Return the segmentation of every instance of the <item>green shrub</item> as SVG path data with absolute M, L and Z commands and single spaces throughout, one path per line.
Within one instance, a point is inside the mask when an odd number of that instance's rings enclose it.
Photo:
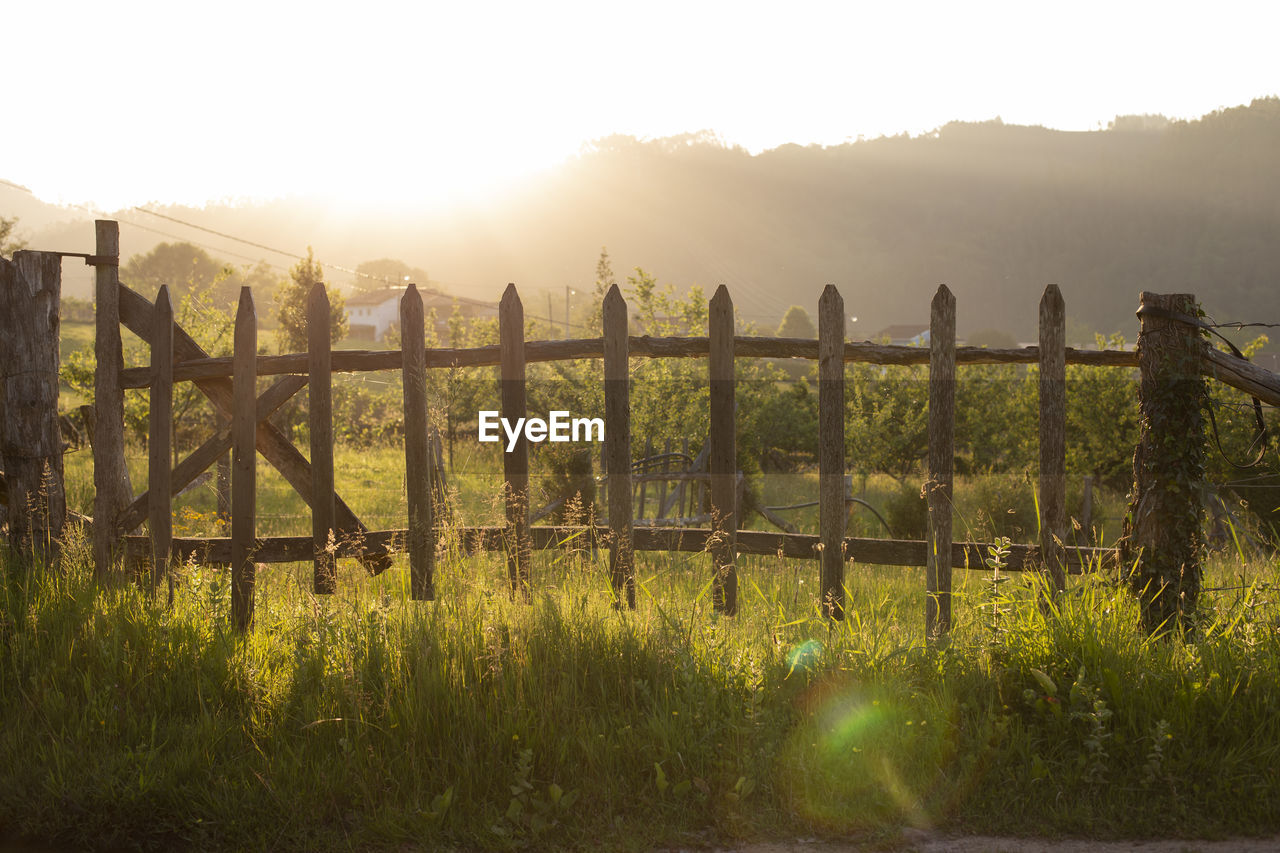
M 921 491 L 903 483 L 899 488 L 889 494 L 885 501 L 883 513 L 896 538 L 918 540 L 924 539 L 927 533 L 927 503 Z

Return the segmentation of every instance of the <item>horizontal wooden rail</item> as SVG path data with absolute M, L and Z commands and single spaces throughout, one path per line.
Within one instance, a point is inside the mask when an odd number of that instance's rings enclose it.
M 817 359 L 817 340 L 766 337 L 740 336 L 734 337 L 734 357 Z M 883 365 L 928 364 L 929 348 L 864 342 L 845 342 L 843 360 L 847 363 L 867 363 Z M 628 353 L 632 356 L 656 358 L 681 357 L 707 357 L 710 349 L 707 337 L 669 337 L 629 336 Z M 529 342 L 525 343 L 526 363 L 603 357 L 603 338 Z M 426 367 L 431 368 L 495 366 L 500 364 L 500 348 L 496 345 L 472 348 L 427 348 Z M 357 372 L 402 369 L 403 359 L 401 351 L 336 350 L 332 355 L 333 372 Z M 1039 348 L 1033 346 L 1015 349 L 993 349 L 981 347 L 957 347 L 956 364 L 1031 364 L 1039 362 Z M 231 377 L 233 361 L 229 356 L 181 361 L 175 364 L 174 381 Z M 1085 350 L 1066 348 L 1066 363 L 1108 367 L 1137 367 L 1136 352 L 1124 350 Z M 258 375 L 306 374 L 308 357 L 305 353 L 258 357 Z M 128 368 L 121 373 L 123 388 L 144 388 L 150 383 L 148 368 Z
M 925 566 L 927 544 L 923 541 L 848 537 L 844 539 L 847 557 L 854 563 L 901 566 Z M 738 530 L 736 550 L 739 554 L 818 560 L 820 536 L 809 534 L 792 534 L 769 531 Z M 705 551 L 711 530 L 703 528 L 652 527 L 637 526 L 634 531 L 636 551 L 676 551 L 694 553 Z M 407 529 L 369 531 L 362 536 L 337 541 L 337 557 L 342 558 L 390 554 L 406 550 Z M 253 558 L 259 563 L 310 562 L 314 556 L 314 544 L 310 535 L 260 538 Z M 174 560 L 194 559 L 203 563 L 229 564 L 232 557 L 230 538 L 173 538 Z M 469 554 L 506 550 L 508 530 L 502 526 L 458 527 L 455 537 L 462 551 Z M 610 533 L 608 526 L 531 526 L 530 532 L 534 549 L 549 549 L 593 532 L 603 542 Z M 1065 550 L 1068 572 L 1077 575 L 1101 563 L 1111 565 L 1118 558 L 1116 549 L 1068 546 Z M 951 548 L 951 567 L 984 570 L 990 543 L 955 542 Z M 1040 563 L 1039 546 L 1015 544 L 1011 546 L 1005 570 L 1017 571 L 1036 568 Z M 150 552 L 149 536 L 125 536 L 129 555 L 137 559 L 146 559 Z
M 1270 371 L 1238 358 L 1229 353 L 1209 348 L 1206 357 L 1206 375 L 1245 392 L 1272 406 L 1280 406 L 1280 377 Z

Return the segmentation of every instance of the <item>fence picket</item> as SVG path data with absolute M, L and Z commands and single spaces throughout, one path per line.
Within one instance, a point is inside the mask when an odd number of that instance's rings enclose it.
M 627 305 L 615 283 L 604 297 L 603 308 L 605 419 L 605 470 L 608 489 L 608 508 L 610 559 L 613 588 L 620 603 L 625 595 L 628 608 L 635 609 L 634 542 L 632 507 L 628 332 Z
M 331 346 L 330 333 L 330 304 L 324 283 L 318 282 L 313 285 L 308 301 L 308 354 L 310 442 L 312 477 L 312 535 L 315 552 L 313 585 L 315 594 L 331 594 L 336 591 L 336 551 L 331 550 L 330 539 L 336 546 L 334 463 L 333 454 Z
M 430 600 L 434 598 L 433 577 L 435 550 L 432 465 L 426 393 L 425 321 L 422 299 L 415 286 L 410 284 L 400 302 L 401 347 L 403 356 L 403 392 L 406 469 L 406 487 L 408 510 L 408 545 L 410 561 L 411 595 L 414 600 Z
M 928 524 L 926 558 L 926 637 L 936 638 L 948 633 L 951 622 L 951 561 L 945 556 L 952 552 L 952 506 L 954 459 L 955 375 L 955 329 L 956 299 L 945 285 L 940 285 L 931 303 L 928 423 L 928 467 L 926 487 L 928 507 Z
M 123 395 L 121 380 L 122 350 L 120 305 L 118 296 L 119 226 L 117 222 L 98 219 L 95 223 L 95 377 L 94 504 L 95 524 L 93 530 L 95 574 L 99 580 L 117 579 L 115 555 L 119 532 L 114 522 L 132 499 L 132 490 L 125 461 Z
M 173 310 L 168 285 L 161 285 L 155 303 L 155 332 L 150 348 L 151 366 L 153 377 L 149 403 L 148 474 L 149 508 L 149 524 L 152 547 L 151 576 L 151 594 L 155 595 L 162 574 L 167 578 L 169 593 L 169 604 L 173 603 L 173 575 L 169 564 L 172 538 L 172 503 L 171 490 L 172 468 L 171 444 L 173 420 Z
M 844 618 L 844 564 L 843 543 L 847 521 L 844 482 L 845 457 L 844 438 L 844 364 L 842 359 L 845 330 L 844 301 L 834 285 L 827 285 L 819 301 L 819 353 L 818 366 L 819 388 L 819 460 L 820 536 L 822 544 L 820 579 L 821 605 L 826 616 L 838 620 Z
M 709 458 L 711 482 L 712 524 L 715 544 L 711 549 L 714 570 L 713 601 L 715 609 L 728 615 L 737 613 L 737 577 L 734 554 L 737 525 L 736 493 L 737 489 L 736 462 L 734 353 L 734 312 L 731 298 L 726 285 L 720 285 L 711 299 L 709 309 L 709 369 L 710 389 Z
M 1063 548 L 1066 538 L 1065 420 L 1066 416 L 1065 345 L 1065 307 L 1063 298 L 1057 285 L 1051 284 L 1046 287 L 1039 307 L 1039 441 L 1040 463 L 1039 481 L 1041 518 L 1040 527 L 1041 553 L 1055 590 L 1065 590 L 1065 572 Z
M 503 453 L 505 507 L 511 540 L 508 556 L 508 571 L 513 595 L 517 593 L 528 600 L 530 579 L 531 547 L 529 534 L 528 443 L 522 432 L 511 451 Z M 499 307 L 499 325 L 501 356 L 501 416 L 513 424 L 527 417 L 524 312 L 516 287 L 511 282 L 504 293 Z
M 254 611 L 256 513 L 256 393 L 257 325 L 256 312 L 250 287 L 243 286 L 240 293 L 235 322 L 233 344 L 235 371 L 232 382 L 233 412 L 231 423 L 232 466 L 231 477 L 231 516 L 232 620 L 236 630 L 245 631 L 252 625 Z

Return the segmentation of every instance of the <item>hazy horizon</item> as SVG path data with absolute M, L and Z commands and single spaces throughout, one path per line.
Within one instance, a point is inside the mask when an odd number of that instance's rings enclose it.
M 0 137 L 0 173 L 46 201 L 113 210 L 144 203 L 187 205 L 306 196 L 323 186 L 326 199 L 374 209 L 496 202 L 508 181 L 535 178 L 575 155 L 586 142 L 620 134 L 648 140 L 707 130 L 755 155 L 788 143 L 832 145 L 863 138 L 925 133 L 953 121 L 987 121 L 1078 131 L 1103 128 L 1114 116 L 1151 113 L 1184 120 L 1280 91 L 1280 75 L 1269 43 L 1280 9 L 1229 1 L 1213 7 L 1089 2 L 1073 6 L 1070 14 L 1014 2 L 893 4 L 812 2 L 778 8 L 736 3 L 650 3 L 639 9 L 574 2 L 539 4 L 362 4 L 358 9 L 233 1 L 213 9 L 147 2 L 18 5 L 6 14 L 10 33 L 57 33 L 47 38 L 14 37 L 7 46 L 11 67 L 28 69 L 10 90 L 25 132 Z

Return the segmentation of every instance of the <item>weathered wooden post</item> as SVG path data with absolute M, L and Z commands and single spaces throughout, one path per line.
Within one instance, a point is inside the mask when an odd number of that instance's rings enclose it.
M 331 594 L 336 592 L 336 548 L 337 544 L 332 413 L 332 358 L 330 334 L 330 304 L 324 283 L 317 282 L 312 286 L 308 306 L 308 368 L 310 445 L 312 474 L 312 528 L 314 551 L 314 571 L 313 586 L 315 594 Z
M 119 298 L 119 226 L 115 221 L 99 220 L 95 222 L 96 241 L 95 262 L 95 440 L 93 446 L 95 499 L 93 528 L 95 573 L 100 580 L 116 579 L 115 560 L 120 531 L 117 525 L 119 516 L 132 500 L 132 490 L 125 458 L 123 408 L 123 392 L 120 375 L 123 366 Z
M 720 285 L 709 303 L 709 369 L 710 391 L 709 455 L 713 533 L 709 542 L 714 572 L 712 595 L 715 609 L 728 615 L 737 613 L 737 576 L 735 562 L 737 519 L 736 495 L 737 491 L 736 460 L 734 350 L 734 313 L 732 300 L 725 285 Z
M 847 522 L 844 482 L 845 457 L 844 436 L 844 361 L 845 317 L 843 299 L 835 287 L 828 284 L 819 300 L 819 467 L 821 562 L 821 606 L 824 614 L 838 620 L 844 617 L 844 538 Z
M 951 592 L 952 508 L 954 456 L 955 376 L 956 353 L 955 342 L 955 297 L 945 285 L 940 285 L 931 304 L 928 424 L 928 467 L 926 487 L 928 522 L 926 549 L 926 636 L 934 640 L 949 632 L 951 621 Z
M 255 308 L 250 287 L 243 286 L 240 293 L 233 338 L 232 422 L 231 427 L 232 453 L 231 490 L 232 604 L 232 620 L 236 630 L 245 631 L 252 625 L 254 607 L 256 514 L 256 376 L 257 324 Z
M 430 600 L 434 598 L 433 577 L 435 546 L 431 438 L 428 431 L 428 415 L 426 391 L 425 319 L 421 296 L 414 285 L 410 283 L 400 303 L 401 343 L 406 465 L 406 490 L 408 509 L 408 546 L 410 559 L 411 593 L 413 600 Z
M 1122 537 L 1122 561 L 1129 570 L 1129 584 L 1141 602 L 1143 628 L 1149 633 L 1189 628 L 1201 588 L 1202 507 L 1200 495 L 1205 476 L 1204 407 L 1207 393 L 1200 362 L 1205 345 L 1195 325 L 1199 309 L 1192 294 L 1165 295 L 1141 292 L 1138 313 L 1141 323 L 1138 341 L 1140 380 L 1140 441 L 1134 456 L 1134 487 Z
M 15 552 L 54 557 L 66 518 L 61 437 L 58 410 L 59 368 L 59 314 L 61 283 L 61 257 L 53 253 L 17 251 L 12 261 L 0 260 L 0 463 L 8 489 L 9 537 Z
M 529 530 L 528 443 L 522 431 L 512 451 L 503 453 L 504 494 L 509 536 L 513 538 L 508 551 L 508 569 L 513 595 L 519 592 L 527 601 L 529 592 L 532 543 Z M 499 306 L 501 398 L 501 416 L 513 424 L 527 416 L 526 398 L 523 306 L 514 283 L 509 283 Z
M 1065 367 L 1065 305 L 1058 286 L 1050 283 L 1045 290 L 1039 307 L 1039 433 L 1040 545 L 1042 558 L 1055 590 L 1065 590 L 1066 490 L 1065 459 L 1066 380 Z
M 613 588 L 620 604 L 624 595 L 629 609 L 635 609 L 634 537 L 632 511 L 629 386 L 629 350 L 627 305 L 615 283 L 606 294 L 603 305 L 604 374 L 605 380 L 605 472 L 608 485 L 608 517 L 610 529 L 610 563 Z
M 152 377 L 149 405 L 148 478 L 149 523 L 152 557 L 150 593 L 154 596 L 158 589 L 161 573 L 167 578 L 170 606 L 173 602 L 174 581 L 170 563 L 172 539 L 172 468 L 171 441 L 173 422 L 173 352 L 174 324 L 173 309 L 167 285 L 161 285 L 155 302 L 154 329 L 150 348 Z

